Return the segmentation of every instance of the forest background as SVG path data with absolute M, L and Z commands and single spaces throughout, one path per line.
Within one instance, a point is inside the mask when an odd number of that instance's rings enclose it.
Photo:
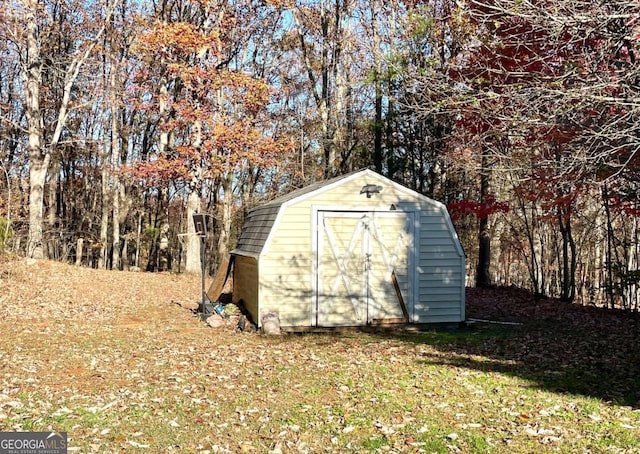
M 640 4 L 626 0 L 445 0 L 423 1 L 367 0 L 0 0 L 0 243 L 5 251 L 103 268 L 200 272 L 200 242 L 191 220 L 194 213 L 209 213 L 213 234 L 207 238 L 210 273 L 233 246 L 247 210 L 293 189 L 367 166 L 411 188 L 447 204 L 468 257 L 468 284 L 516 286 L 567 301 L 639 310 L 640 131 Z

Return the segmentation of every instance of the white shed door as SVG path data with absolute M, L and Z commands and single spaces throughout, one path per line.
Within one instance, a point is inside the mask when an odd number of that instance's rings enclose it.
M 317 296 L 317 326 L 354 326 L 368 324 L 377 319 L 398 319 L 404 316 L 392 277 L 395 273 L 404 303 L 409 306 L 410 301 L 411 239 L 412 213 L 402 212 L 350 212 L 318 211 L 318 246 L 317 267 L 318 273 Z

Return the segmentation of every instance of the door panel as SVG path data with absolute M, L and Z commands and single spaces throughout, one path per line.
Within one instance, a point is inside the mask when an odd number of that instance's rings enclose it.
M 369 253 L 368 294 L 369 322 L 375 319 L 403 318 L 403 313 L 401 305 L 393 283 L 392 274 L 394 270 L 405 305 L 410 301 L 409 288 L 410 236 L 408 232 L 411 222 L 411 213 L 383 212 L 385 213 L 372 213 L 369 228 Z
M 366 324 L 366 294 L 363 279 L 364 262 L 363 257 L 364 239 L 362 219 L 365 213 L 351 212 L 320 212 L 320 216 L 318 256 L 318 326 L 352 326 Z
M 342 212 L 320 211 L 318 215 L 318 247 L 317 326 L 351 326 L 371 323 L 375 319 L 402 318 L 403 314 L 392 280 L 392 272 L 395 272 L 404 301 L 408 304 L 410 300 L 410 250 L 411 238 L 409 231 L 413 214 L 401 212 Z

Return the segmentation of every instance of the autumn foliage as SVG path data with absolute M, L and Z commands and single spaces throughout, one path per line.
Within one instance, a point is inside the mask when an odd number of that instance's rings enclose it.
M 469 262 L 467 282 L 515 285 L 562 299 L 633 309 L 640 298 L 639 206 L 639 97 L 640 6 L 625 0 L 595 2 L 587 0 L 353 1 L 314 2 L 197 0 L 152 2 L 22 1 L 0 6 L 0 195 L 3 215 L 12 231 L 4 249 L 100 267 L 159 269 L 161 241 L 166 268 L 182 272 L 193 253 L 190 213 L 197 209 L 217 219 L 207 247 L 216 260 L 232 248 L 247 209 L 296 188 L 368 166 L 449 206 Z
M 483 219 L 495 213 L 505 213 L 509 212 L 509 207 L 507 203 L 497 201 L 495 195 L 489 193 L 483 202 L 479 202 L 467 200 L 463 200 L 455 202 L 450 202 L 447 206 L 454 221 L 459 219 L 463 216 L 470 215 L 474 216 L 479 219 Z

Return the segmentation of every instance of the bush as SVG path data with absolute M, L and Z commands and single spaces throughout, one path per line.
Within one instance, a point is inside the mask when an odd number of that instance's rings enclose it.
M 4 217 L 0 217 L 0 251 L 4 250 L 6 242 L 13 236 L 13 231 L 10 220 Z

